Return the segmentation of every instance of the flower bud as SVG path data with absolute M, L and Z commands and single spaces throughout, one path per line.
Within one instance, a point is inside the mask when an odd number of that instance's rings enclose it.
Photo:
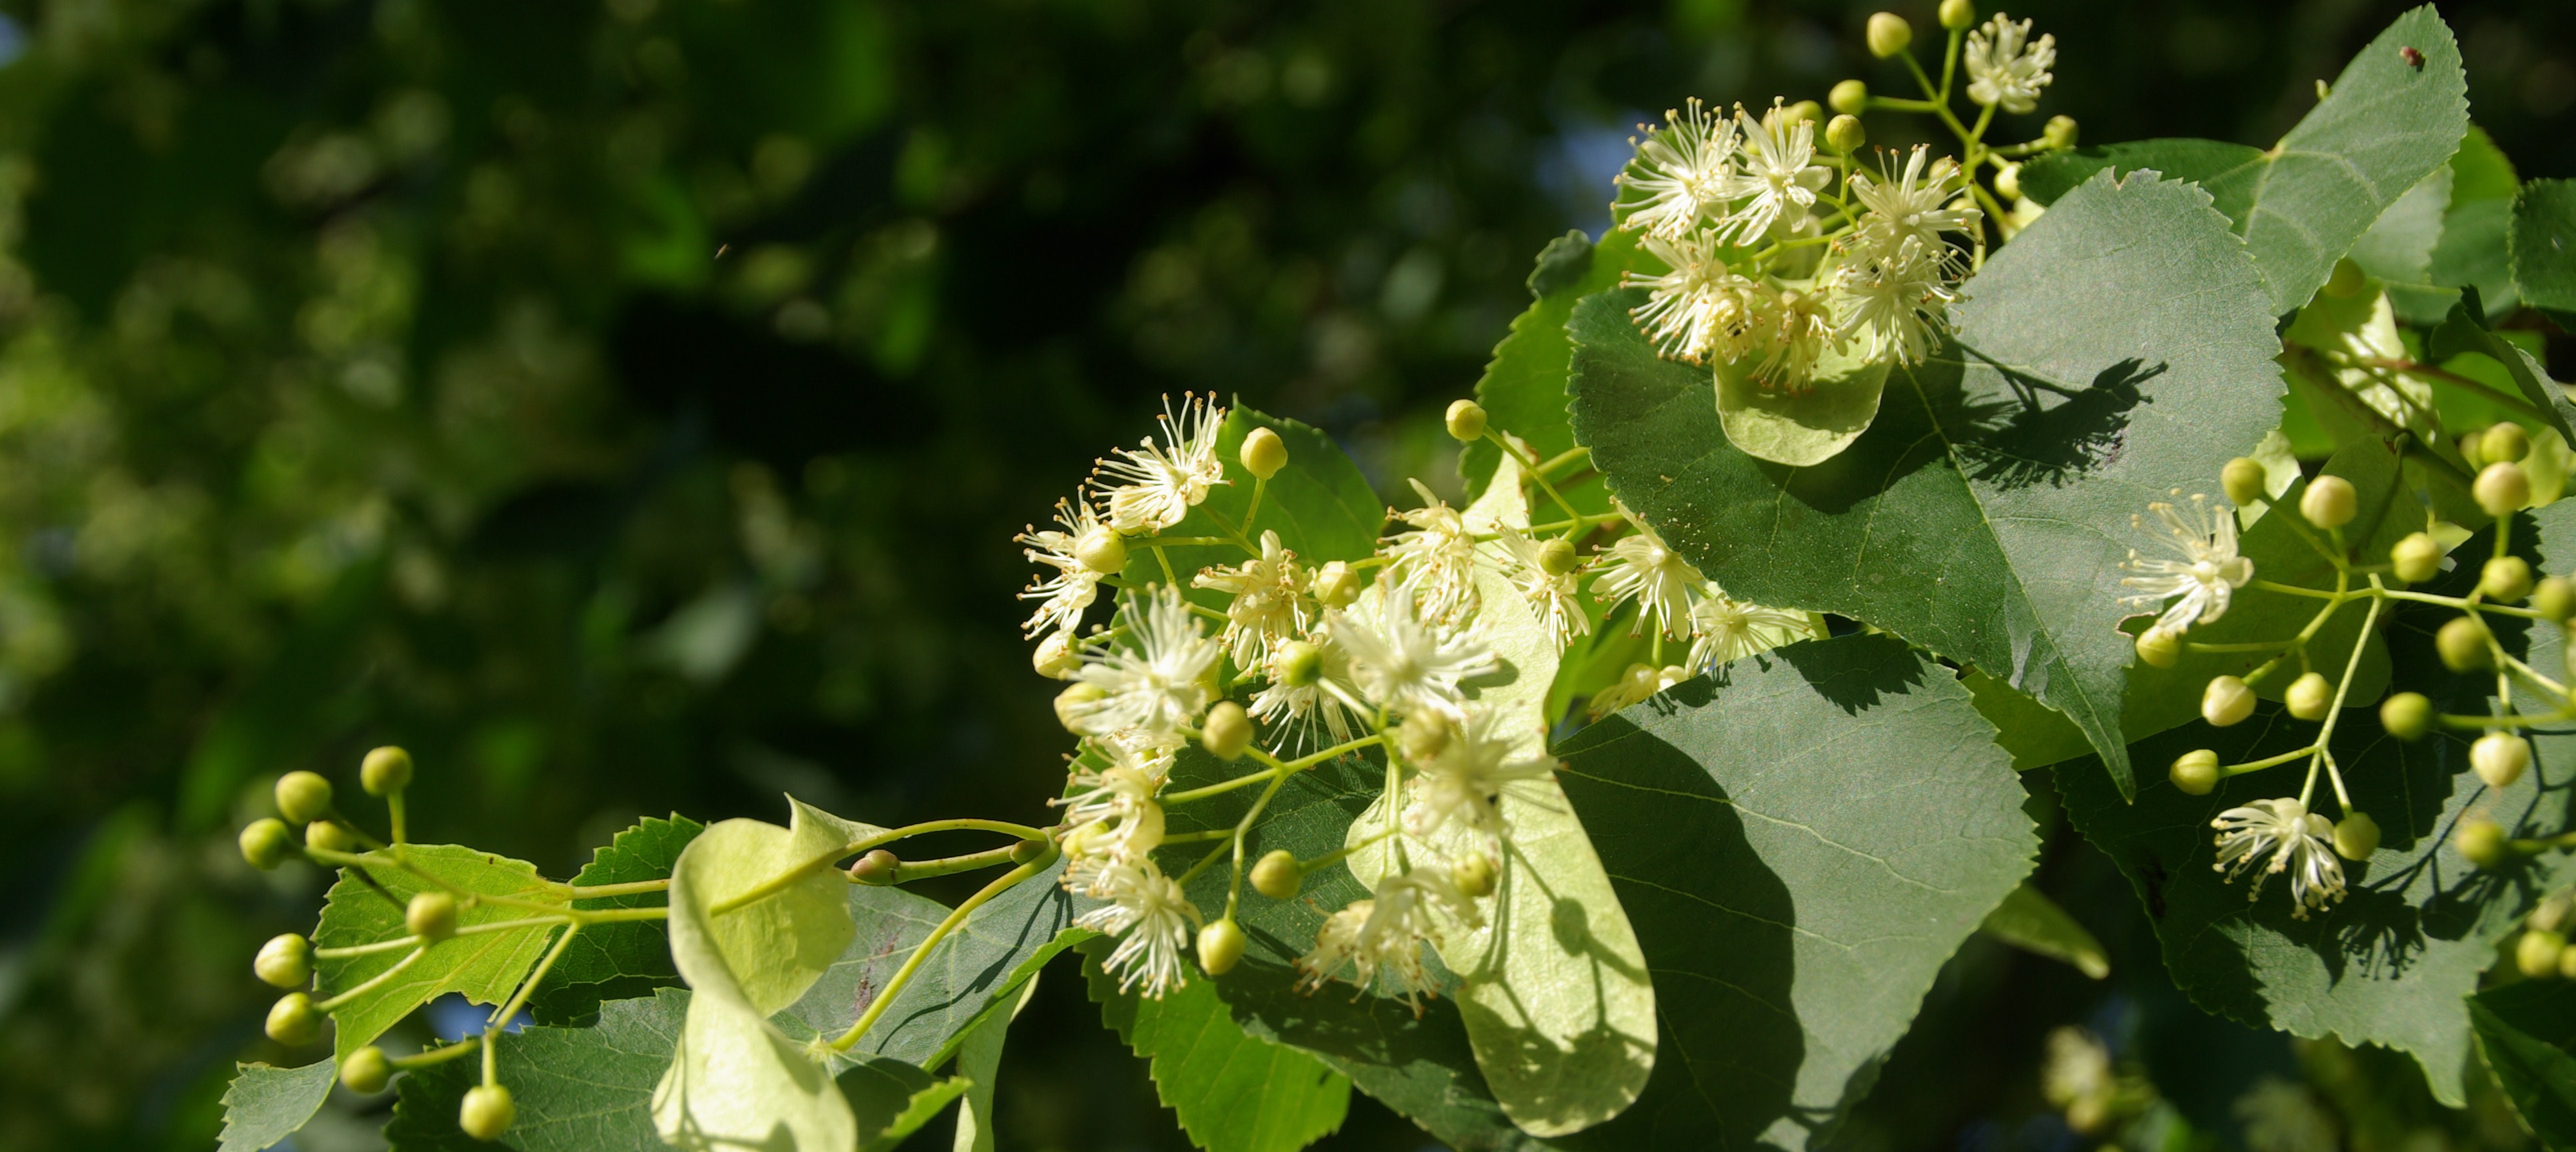
M 1256 891 L 1272 900 L 1286 900 L 1294 897 L 1302 885 L 1302 870 L 1293 854 L 1285 849 L 1271 851 L 1259 859 L 1251 870 L 1250 878 Z
M 2473 432 L 2461 435 L 2456 442 L 2456 446 L 2464 462 L 2473 470 L 2481 469 L 2487 462 L 2483 455 L 2483 438 L 2481 433 Z
M 2471 764 L 2477 776 L 2491 788 L 2507 788 L 2523 776 L 2530 763 L 2529 743 L 2519 734 L 2496 731 L 2482 736 L 2472 744 L 2470 755 Z
M 322 1015 L 305 992 L 291 992 L 281 998 L 273 1005 L 266 1018 L 264 1031 L 273 1040 L 289 1046 L 300 1046 L 318 1039 Z
M 424 943 L 435 944 L 454 936 L 457 924 L 458 910 L 456 899 L 444 890 L 430 890 L 417 893 L 411 897 L 406 907 L 405 924 L 409 932 L 421 938 Z
M 2043 129 L 2042 142 L 2048 147 L 2054 149 L 2070 148 L 2076 145 L 2078 138 L 2078 123 L 2070 116 L 2060 114 L 2051 117 Z
M 2497 423 L 2486 430 L 2480 438 L 2481 454 L 2486 461 L 2519 463 L 2527 455 L 2530 444 L 2527 433 L 2517 424 L 2508 421 Z
M 1276 475 L 1288 461 L 1288 452 L 1283 440 L 1271 428 L 1256 428 L 1245 437 L 1239 452 L 1240 463 L 1258 479 L 1266 480 Z
M 1206 924 L 1197 935 L 1197 950 L 1200 967 L 1210 977 L 1221 977 L 1233 969 L 1240 960 L 1246 948 L 1246 936 L 1232 919 L 1220 919 Z
M 2214 789 L 2219 779 L 2219 758 L 2213 750 L 2201 749 L 2188 752 L 2174 761 L 2169 770 L 2169 780 L 2181 791 L 2190 795 L 2206 795 Z
M 460 1107 L 458 1124 L 461 1130 L 476 1140 L 489 1142 L 495 1140 L 508 1130 L 515 1118 L 515 1105 L 507 1088 L 497 1084 L 483 1084 L 467 1090 Z
M 2472 817 L 2461 821 L 2454 835 L 2454 843 L 2463 858 L 2479 868 L 2493 868 L 2507 861 L 2513 852 L 2503 828 L 2491 819 Z
M 2348 256 L 2338 260 L 2322 290 L 2328 296 L 2340 299 L 2347 299 L 2358 295 L 2366 285 L 2367 277 L 2365 270 Z
M 279 778 L 274 788 L 274 799 L 281 815 L 289 824 L 304 824 L 323 818 L 332 810 L 333 788 L 327 780 L 316 773 L 300 770 L 287 773 Z
M 2157 668 L 2171 668 L 2178 662 L 2181 652 L 2181 639 L 2176 633 L 2160 626 L 2151 626 L 2137 636 L 2135 643 L 2136 654 L 2143 664 Z
M 2444 552 L 2428 533 L 2416 532 L 2403 538 L 2391 547 L 2390 556 L 2394 576 L 2410 584 L 2423 582 L 2437 576 Z
M 2240 723 L 2251 715 L 2255 705 L 2255 695 L 2245 681 L 2233 675 L 2221 675 L 2212 679 L 2205 688 L 2201 709 L 2202 716 L 2212 726 L 2225 727 Z
M 2517 942 L 2515 952 L 2516 966 L 2524 976 L 2535 979 L 2553 978 L 2560 974 L 2560 962 L 2567 945 L 2566 937 L 2560 932 L 2536 929 L 2526 929 Z
M 282 863 L 292 848 L 292 834 L 284 822 L 275 818 L 265 818 L 251 822 L 240 834 L 238 844 L 243 857 L 252 867 L 265 871 L 274 869 Z
M 2530 487 L 2527 473 L 2517 463 L 2498 461 L 2484 465 L 2473 483 L 2472 495 L 2481 508 L 2492 516 L 2500 519 L 2524 507 L 2529 501 Z
M 2302 516 L 2320 529 L 2337 529 L 2350 522 L 2356 513 L 2357 496 L 2351 484 L 2339 476 L 2321 475 L 2311 482 L 2302 496 L 2299 505 Z
M 1994 180 L 1995 189 L 1998 195 L 2006 199 L 2017 201 L 2023 198 L 2023 192 L 2019 182 L 2019 173 L 2021 165 L 2017 163 L 2003 163 L 1999 167 Z
M 1438 755 L 1449 746 L 1453 736 L 1453 729 L 1447 718 L 1437 712 L 1423 711 L 1407 717 L 1396 731 L 1397 746 L 1407 760 L 1416 763 L 1427 761 Z
M 1820 120 L 1822 107 L 1814 100 L 1802 100 L 1786 105 L 1783 111 L 1785 120 L 1790 123 L 1804 122 L 1812 124 Z
M 404 789 L 413 778 L 413 760 L 406 750 L 397 746 L 382 746 L 369 751 L 361 763 L 361 785 L 369 795 L 382 797 Z
M 1539 568 L 1549 576 L 1560 576 L 1573 572 L 1580 562 L 1580 557 L 1570 542 L 1560 538 L 1547 540 L 1537 549 Z
M 2262 464 L 2248 457 L 2241 456 L 2230 460 L 2221 470 L 2222 488 L 2227 499 L 2238 507 L 2248 507 L 2268 497 L 2268 474 Z
M 1942 0 L 1938 8 L 1938 19 L 1943 28 L 1952 31 L 1962 31 L 1976 24 L 1976 12 L 1972 0 Z
M 1075 557 L 1087 568 L 1102 575 L 1114 575 L 1124 570 L 1128 556 L 1128 550 L 1123 538 L 1115 531 L 1104 525 L 1096 525 L 1083 533 L 1074 546 Z
M 340 1064 L 339 1077 L 342 1084 L 354 1092 L 370 1095 L 383 1091 L 389 1082 L 391 1067 L 383 1051 L 374 1045 L 366 1045 L 354 1051 Z
M 310 942 L 301 935 L 289 933 L 274 937 L 263 945 L 255 957 L 253 966 L 255 974 L 265 983 L 281 989 L 292 989 L 306 984 L 312 977 Z
M 2545 620 L 2562 623 L 2576 615 L 2576 584 L 2561 576 L 2549 576 L 2540 580 L 2533 591 L 2531 605 Z
M 1453 438 L 1463 442 L 1471 442 L 1481 439 L 1487 430 L 1488 418 L 1484 409 L 1473 400 L 1463 398 L 1453 402 L 1447 409 L 1445 419 L 1447 431 Z
M 1272 658 L 1272 675 L 1281 683 L 1289 687 L 1306 687 L 1315 684 L 1320 678 L 1323 666 L 1323 653 L 1317 645 L 1306 641 L 1291 641 L 1280 646 Z
M 1106 697 L 1107 691 L 1094 683 L 1077 681 L 1058 694 L 1054 702 L 1054 709 L 1061 725 L 1077 735 L 1086 733 L 1081 720 L 1082 707 Z
M 1231 762 L 1239 759 L 1249 746 L 1254 735 L 1253 725 L 1242 706 L 1230 700 L 1218 703 L 1209 710 L 1202 725 L 1201 740 L 1203 748 L 1220 759 Z
M 2364 813 L 2355 811 L 2348 814 L 2334 826 L 2332 839 L 2336 852 L 2347 859 L 2357 861 L 2365 860 L 2375 852 L 2381 840 L 2381 832 L 2374 819 Z
M 1868 102 L 1868 88 L 1864 81 L 1855 78 L 1840 81 L 1829 90 L 1827 105 L 1836 112 L 1848 115 L 1857 116 L 1865 110 Z
M 2429 699 L 2420 693 L 2402 692 L 2386 697 L 2379 709 L 2380 724 L 2388 734 L 2402 740 L 2412 741 L 2421 739 L 2431 731 L 2434 713 Z
M 896 855 L 886 849 L 877 849 L 864 854 L 848 868 L 850 877 L 858 883 L 880 886 L 893 885 L 899 881 L 900 861 Z
M 304 842 L 309 849 L 325 852 L 346 853 L 354 852 L 358 846 L 353 836 L 346 828 L 335 821 L 326 819 L 313 821 L 306 825 Z
M 1012 847 L 1009 857 L 1014 864 L 1025 865 L 1043 858 L 1052 847 L 1052 843 L 1045 839 L 1029 839 L 1020 841 Z
M 1881 11 L 1870 16 L 1867 22 L 1865 36 L 1866 45 L 1873 56 L 1884 59 L 1903 53 L 1910 47 L 1912 34 L 1910 23 L 1897 14 Z
M 2333 687 L 2322 674 L 2311 671 L 2294 680 L 2285 691 L 2285 702 L 2288 712 L 2295 718 L 2308 721 L 2322 721 L 2332 707 Z
M 1483 852 L 1472 852 L 1457 861 L 1451 866 L 1451 879 L 1461 892 L 1472 898 L 1482 898 L 1494 892 L 1497 876 L 1495 862 Z
M 2532 588 L 2532 574 L 2529 564 L 2520 557 L 2507 555 L 2490 559 L 2482 567 L 2478 590 L 2488 601 L 2508 604 L 2520 600 L 2529 594 Z
M 2464 615 L 2446 622 L 2438 631 L 2435 638 L 2437 652 L 2445 666 L 2455 673 L 2466 673 L 2489 667 L 2492 658 L 2486 630 L 2476 618 Z
M 1322 565 L 1314 575 L 1312 587 L 1314 596 L 1325 608 L 1346 608 L 1356 600 L 1363 587 L 1362 576 L 1345 562 L 1336 560 Z
M 1063 629 L 1050 634 L 1037 645 L 1031 656 L 1032 667 L 1040 676 L 1052 679 L 1070 679 L 1081 666 L 1082 660 L 1075 645 L 1076 637 L 1071 629 Z
M 2570 893 L 2561 892 L 2542 900 L 2526 918 L 2526 924 L 2530 927 L 2543 930 L 2564 932 L 2567 927 L 2570 913 L 2576 910 L 2576 905 L 2571 905 Z

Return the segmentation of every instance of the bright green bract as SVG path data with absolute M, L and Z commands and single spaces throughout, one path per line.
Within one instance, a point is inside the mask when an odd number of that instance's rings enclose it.
M 1749 361 L 1720 363 L 1714 370 L 1717 412 L 1731 444 L 1749 456 L 1781 465 L 1804 466 L 1822 463 L 1851 445 L 1875 421 L 1889 374 L 1888 362 L 1864 360 L 1845 350 L 1828 349 L 1804 386 L 1794 389 L 1768 387 L 1753 378 Z

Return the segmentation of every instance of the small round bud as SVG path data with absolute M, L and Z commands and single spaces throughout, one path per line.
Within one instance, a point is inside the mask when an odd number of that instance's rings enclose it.
M 463 1132 L 477 1141 L 494 1141 L 508 1130 L 515 1118 L 514 1102 L 507 1088 L 497 1084 L 485 1084 L 468 1089 L 460 1107 L 458 1125 Z
M 2531 606 L 2545 619 L 2555 622 L 2564 622 L 2576 615 L 2576 584 L 2563 577 L 2549 575 L 2538 582 L 2532 593 Z
M 1487 430 L 1488 416 L 1484 409 L 1473 400 L 1463 398 L 1453 402 L 1447 409 L 1445 418 L 1447 431 L 1453 438 L 1463 442 L 1471 442 L 1481 439 Z
M 2322 289 L 2325 294 L 2334 298 L 2347 299 L 2359 294 L 2366 285 L 2367 274 L 2358 263 L 2347 257 L 2338 260 L 2331 272 L 2328 280 Z
M 2309 484 L 2302 496 L 2299 505 L 2302 516 L 2319 529 L 2338 529 L 2351 521 L 2356 513 L 2357 494 L 2349 482 L 2338 476 L 2321 475 Z
M 2524 976 L 2535 979 L 2554 978 L 2560 974 L 2561 958 L 2567 946 L 2566 938 L 2560 932 L 2536 929 L 2526 929 L 2517 942 L 2515 950 L 2516 966 Z
M 2492 659 L 2486 630 L 2475 618 L 2464 615 L 2445 622 L 2435 636 L 2437 652 L 2445 666 L 2454 672 L 2465 673 L 2488 667 Z
M 2430 732 L 2434 715 L 2430 700 L 2420 693 L 2402 692 L 2386 697 L 2379 709 L 2380 724 L 2388 734 L 2402 740 L 2412 741 L 2421 739 Z
M 1538 563 L 1541 570 L 1550 576 L 1560 576 L 1573 572 L 1580 562 L 1580 558 L 1572 544 L 1563 538 L 1545 540 L 1538 548 Z
M 1827 105 L 1836 112 L 1848 115 L 1857 116 L 1865 110 L 1868 102 L 1868 89 L 1865 82 L 1856 78 L 1840 81 L 1829 90 Z
M 2333 687 L 2322 674 L 2311 671 L 2294 680 L 2285 691 L 2285 703 L 2288 711 L 2295 718 L 2308 721 L 2319 721 L 2325 718 L 2332 705 Z
M 2351 812 L 2333 827 L 2333 842 L 2336 852 L 2347 859 L 2357 861 L 2365 860 L 2375 852 L 2381 840 L 2381 831 L 2373 818 L 2362 812 Z
M 1865 33 L 1866 45 L 1873 56 L 1884 59 L 1903 53 L 1910 47 L 1912 35 L 1910 23 L 1896 14 L 1882 11 L 1871 15 L 1867 22 Z
M 2532 573 L 2528 562 L 2519 557 L 2507 555 L 2490 559 L 2482 566 L 2478 590 L 2489 602 L 2512 603 L 2520 600 L 2529 594 L 2533 585 Z
M 2495 424 L 2482 433 L 2480 445 L 2483 458 L 2489 462 L 2521 462 L 2528 453 L 2530 443 L 2527 433 L 2520 425 L 2508 421 Z
M 1231 762 L 1240 758 L 1249 746 L 1254 736 L 1253 726 L 1243 707 L 1232 701 L 1222 701 L 1209 710 L 1201 728 L 1201 743 L 1206 750 L 1220 759 Z
M 1031 656 L 1032 667 L 1039 675 L 1052 679 L 1068 679 L 1080 668 L 1082 661 L 1075 645 L 1076 637 L 1070 628 L 1049 634 L 1037 646 Z
M 2219 779 L 2219 756 L 2212 750 L 2200 749 L 2185 753 L 2174 761 L 2169 770 L 2169 780 L 2181 791 L 2190 795 L 2206 795 L 2214 789 Z
M 383 1091 L 389 1082 L 391 1071 L 390 1064 L 381 1049 L 373 1045 L 366 1045 L 354 1051 L 340 1064 L 339 1077 L 342 1084 L 354 1092 L 370 1095 Z
M 2221 470 L 2222 488 L 2227 499 L 2238 507 L 2248 507 L 2268 498 L 2268 474 L 2262 464 L 2248 457 L 2241 456 L 2230 460 Z
M 2059 114 L 2051 117 L 2043 129 L 2042 140 L 2047 147 L 2055 149 L 2071 148 L 2076 145 L 2078 138 L 2078 125 L 2076 120 L 2070 116 Z
M 2516 733 L 2497 731 L 2482 736 L 2472 744 L 2470 754 L 2471 765 L 2477 776 L 2490 787 L 2501 789 L 2510 786 L 2522 777 L 2530 764 L 2530 751 L 2528 741 Z
M 1302 885 L 1302 869 L 1292 853 L 1283 849 L 1269 852 L 1259 859 L 1251 870 L 1250 879 L 1255 890 L 1266 897 L 1275 900 L 1286 900 L 1294 897 Z
M 1246 947 L 1246 936 L 1232 919 L 1220 919 L 1206 924 L 1198 933 L 1197 948 L 1200 967 L 1210 977 L 1221 977 L 1233 969 L 1241 959 Z
M 2571 906 L 2570 893 L 2560 892 L 2542 900 L 2526 918 L 2526 924 L 2530 927 L 2544 930 L 2564 932 L 2567 927 L 2571 911 L 2576 911 L 2576 906 Z
M 239 847 L 243 857 L 252 867 L 265 871 L 275 869 L 283 862 L 293 846 L 292 833 L 284 822 L 275 818 L 265 818 L 251 822 L 239 835 Z
M 1860 120 L 1854 115 L 1847 113 L 1838 114 L 1827 124 L 1823 135 L 1826 146 L 1835 153 L 1847 155 L 1858 150 L 1866 144 L 1866 132 Z
M 406 750 L 397 746 L 382 746 L 368 752 L 361 763 L 361 785 L 369 795 L 382 797 L 404 789 L 413 778 L 413 760 Z
M 2151 626 L 2137 636 L 2135 643 L 2136 653 L 2141 662 L 2154 668 L 2172 668 L 2178 663 L 2182 650 L 2180 637 L 2174 632 L 2159 626 Z
M 1102 575 L 1114 575 L 1124 570 L 1129 555 L 1123 536 L 1104 525 L 1087 529 L 1076 542 L 1074 548 L 1075 557 L 1087 568 Z
M 310 942 L 301 935 L 289 933 L 274 937 L 263 945 L 254 959 L 253 969 L 258 978 L 271 986 L 283 989 L 292 989 L 306 984 L 312 977 Z
M 1061 725 L 1076 734 L 1083 734 L 1086 730 L 1081 721 L 1085 707 L 1106 697 L 1107 691 L 1098 685 L 1087 682 L 1075 682 L 1058 694 L 1054 701 L 1054 709 Z
M 1972 0 L 1942 0 L 1938 8 L 1938 19 L 1943 28 L 1952 31 L 1964 30 L 1976 24 L 1976 12 Z
M 884 849 L 877 849 L 864 854 L 849 867 L 849 875 L 855 881 L 863 884 L 886 886 L 896 884 L 899 878 L 900 862 L 896 855 Z
M 1347 607 L 1356 600 L 1363 587 L 1362 574 L 1350 568 L 1346 562 L 1337 560 L 1326 563 L 1317 570 L 1312 583 L 1313 594 L 1324 607 L 1333 608 Z
M 1802 100 L 1786 105 L 1783 111 L 1784 117 L 1788 123 L 1806 122 L 1812 124 L 1820 119 L 1823 108 L 1814 100 Z
M 2461 821 L 2454 835 L 2454 843 L 2463 858 L 2479 868 L 2494 868 L 2511 858 L 2511 846 L 2502 827 L 2489 818 L 2474 817 Z
M 2019 173 L 2021 165 L 2017 163 L 2004 163 L 1999 166 L 1994 182 L 1995 188 L 1998 195 L 2007 199 L 2017 201 L 2023 199 L 2023 192 L 2019 182 Z
M 304 824 L 323 818 L 332 810 L 333 788 L 327 780 L 316 773 L 300 770 L 287 773 L 279 778 L 274 789 L 274 798 L 281 816 L 290 824 Z
M 347 853 L 355 851 L 358 846 L 353 836 L 346 828 L 335 821 L 326 819 L 313 821 L 306 825 L 304 841 L 309 849 L 325 852 Z
M 1317 645 L 1304 641 L 1291 641 L 1277 648 L 1272 659 L 1272 673 L 1279 682 L 1289 687 L 1308 687 L 1320 680 L 1323 664 L 1323 653 Z
M 1472 898 L 1481 898 L 1491 894 L 1496 886 L 1497 872 L 1494 861 L 1483 852 L 1473 852 L 1459 859 L 1451 866 L 1451 879 L 1462 893 Z
M 2430 580 L 2439 573 L 2443 552 L 2439 544 L 2427 533 L 2417 532 L 2408 535 L 2391 547 L 2390 556 L 2394 575 L 2399 579 L 2411 584 Z
M 2498 461 L 2484 465 L 2473 483 L 2472 495 L 2483 511 L 2500 519 L 2524 507 L 2529 502 L 2530 490 L 2528 475 L 2520 465 L 2510 462 Z
M 2483 438 L 2481 433 L 2473 432 L 2461 435 L 2456 442 L 2456 446 L 2463 460 L 2472 470 L 2481 469 L 2488 462 L 2483 456 Z
M 1239 458 L 1244 467 L 1257 478 L 1265 480 L 1274 476 L 1288 463 L 1288 451 L 1283 440 L 1270 428 L 1256 428 L 1246 436 L 1239 453 Z
M 1438 712 L 1422 711 L 1406 718 L 1396 732 L 1397 746 L 1407 761 L 1419 764 L 1434 758 L 1450 745 L 1453 735 L 1452 725 Z
M 1010 860 L 1015 864 L 1025 865 L 1043 858 L 1052 846 L 1049 841 L 1042 839 L 1031 839 L 1021 841 L 1013 846 L 1009 855 Z
M 273 1006 L 266 1017 L 265 1032 L 273 1040 L 292 1047 L 311 1043 L 318 1038 L 322 1016 L 308 994 L 301 992 L 292 992 L 280 998 Z
M 407 930 L 431 945 L 453 937 L 457 925 L 458 909 L 456 899 L 442 889 L 418 892 L 410 899 L 406 907 L 405 922 Z
M 2232 675 L 2221 675 L 2212 679 L 2205 688 L 2201 709 L 2202 716 L 2212 726 L 2225 727 L 2240 723 L 2252 714 L 2257 698 L 2244 680 Z

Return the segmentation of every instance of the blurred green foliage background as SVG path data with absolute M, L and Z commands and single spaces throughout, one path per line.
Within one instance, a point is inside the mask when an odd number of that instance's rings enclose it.
M 1016 628 L 1025 569 L 1008 537 L 1072 489 L 1094 456 L 1144 433 L 1159 394 L 1210 390 L 1327 427 L 1391 494 L 1409 473 L 1453 482 L 1432 412 L 1466 390 L 1514 312 L 1537 248 L 1572 226 L 1598 230 L 1629 126 L 1682 99 L 1818 98 L 1843 75 L 1898 79 L 1858 47 L 1869 4 L 1794 2 L 923 0 L 12 0 L 0 5 L 0 848 L 0 1148 L 210 1148 L 235 1058 L 293 1059 L 259 1037 L 258 941 L 311 923 L 322 875 L 250 872 L 230 842 L 277 772 L 305 766 L 348 780 L 365 747 L 399 741 L 419 756 L 415 833 L 520 855 L 561 876 L 639 813 L 778 816 L 782 790 L 879 824 L 957 813 L 1038 819 L 1065 746 Z M 1958 960 L 1853 1132 L 1868 1147 L 2072 1147 L 2037 1085 L 2047 1029 L 2088 1023 L 2210 1138 L 2269 1147 L 2511 1146 L 2493 1113 L 2434 1114 L 2402 1061 L 2260 1036 L 2196 1015 L 2164 981 L 2125 891 L 2098 856 L 2060 834 L 2042 876 L 2119 954 L 2110 984 L 1976 941 Z M 2398 7 L 2380 0 L 2053 2 L 2026 13 L 2060 38 L 2059 80 L 2037 115 L 2073 113 L 2090 141 L 2187 134 L 2268 143 Z M 1146 1080 L 1061 974 L 1015 1031 L 1002 1089 L 1006 1148 L 1183 1147 Z M 2466 47 L 2475 115 L 2529 177 L 2576 174 L 2576 8 L 2537 0 L 2442 5 Z M 1419 1147 L 1411 1127 L 1356 1098 L 1345 1146 Z M 369 1105 L 343 1100 L 305 1146 L 364 1147 Z

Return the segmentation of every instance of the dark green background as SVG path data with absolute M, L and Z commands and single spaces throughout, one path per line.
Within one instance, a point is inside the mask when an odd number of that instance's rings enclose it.
M 1470 387 L 1542 243 L 1570 227 L 1598 228 L 1629 126 L 1682 99 L 1818 98 L 1843 75 L 1899 80 L 1857 47 L 1866 4 L 1328 1 L 1323 3 L 253 0 L 0 2 L 15 53 L 0 71 L 0 918 L 0 1148 L 209 1148 L 233 1059 L 309 1060 L 258 1038 L 257 942 L 311 921 L 320 875 L 249 872 L 229 843 L 278 771 L 309 766 L 347 783 L 365 747 L 401 741 L 419 756 L 415 834 L 516 853 L 561 876 L 638 813 L 781 816 L 781 790 L 878 824 L 959 813 L 1038 819 L 1066 746 L 1015 629 L 1025 569 L 1008 537 L 1075 485 L 1094 456 L 1144 433 L 1159 394 L 1210 390 L 1325 426 L 1388 493 L 1452 467 L 1431 414 Z M 2103 1030 L 2205 1129 L 2236 1139 L 2236 1099 L 2262 1073 L 2282 1076 L 2360 1145 L 2429 1125 L 2467 1143 L 2498 1134 L 2492 1109 L 2436 1117 L 2402 1061 L 2241 1033 L 2182 1006 L 2107 862 L 2059 829 L 2042 881 L 2113 945 L 2121 974 L 2107 985 L 1978 940 L 1956 961 L 1850 1137 L 1863 1147 L 2071 1147 L 2034 1090 L 2041 1035 L 2067 1021 Z M 2397 5 L 2053 2 L 2029 13 L 2060 39 L 2057 86 L 2009 138 L 2067 111 L 2091 142 L 2185 133 L 2267 144 Z M 1066 971 L 1050 975 L 1006 1060 L 1000 1127 L 1005 1148 L 1179 1147 L 1181 1138 Z M 2540 1 L 2442 6 L 2465 46 L 2474 112 L 2529 177 L 2576 174 L 2576 8 Z M 1344 1146 L 1414 1148 L 1418 1132 L 1356 1098 Z

